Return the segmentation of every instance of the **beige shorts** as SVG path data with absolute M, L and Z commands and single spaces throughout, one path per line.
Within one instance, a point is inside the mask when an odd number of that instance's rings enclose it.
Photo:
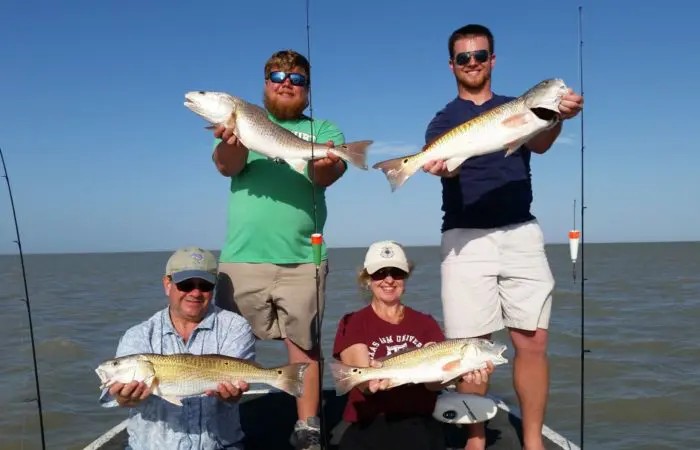
M 256 337 L 265 340 L 288 338 L 302 349 L 311 350 L 317 340 L 316 321 L 317 310 L 316 267 L 314 263 L 295 264 L 244 263 L 219 263 L 219 278 L 216 290 L 216 305 L 240 314 L 249 322 Z M 320 308 L 320 318 L 323 318 L 324 304 L 325 282 L 328 270 L 327 262 L 323 261 L 319 269 L 318 304 Z
M 533 331 L 537 328 L 548 329 L 554 281 L 545 252 L 543 235 L 537 220 L 497 229 L 453 229 L 443 232 L 441 246 L 442 259 L 441 268 L 442 284 L 441 288 L 445 331 L 447 337 L 471 337 L 485 335 L 507 327 Z

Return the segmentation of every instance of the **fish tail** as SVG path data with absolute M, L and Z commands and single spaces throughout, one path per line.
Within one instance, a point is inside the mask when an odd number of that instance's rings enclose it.
M 356 372 L 354 367 L 349 366 L 337 361 L 333 361 L 329 363 L 335 384 L 336 395 L 340 396 L 345 394 L 358 384 L 363 381 L 359 376 L 362 372 Z
M 413 154 L 400 157 L 379 162 L 373 165 L 373 168 L 382 170 L 390 183 L 392 192 L 402 186 L 408 178 L 418 170 L 419 164 L 411 164 Z
M 301 397 L 303 393 L 303 386 L 304 374 L 309 365 L 308 363 L 295 363 L 273 369 L 277 373 L 277 377 L 271 384 L 275 387 L 287 393 L 296 397 Z
M 370 140 L 366 140 L 364 141 L 358 141 L 345 144 L 336 147 L 330 150 L 346 161 L 347 161 L 359 168 L 367 171 L 367 165 L 366 160 L 368 147 L 374 142 Z

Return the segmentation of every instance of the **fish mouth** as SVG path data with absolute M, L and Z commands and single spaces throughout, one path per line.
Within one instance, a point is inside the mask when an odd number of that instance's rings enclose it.
M 531 110 L 539 119 L 550 122 L 554 120 L 558 120 L 560 116 L 559 112 L 554 110 L 542 107 L 531 108 Z
M 95 369 L 95 371 L 100 380 L 101 384 L 99 388 L 102 389 L 108 388 L 110 384 L 108 375 L 104 370 L 97 368 L 99 369 Z

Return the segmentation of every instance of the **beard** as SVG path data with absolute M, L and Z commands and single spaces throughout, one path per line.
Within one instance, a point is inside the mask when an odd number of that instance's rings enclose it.
M 303 96 L 291 102 L 280 102 L 270 97 L 264 93 L 263 98 L 265 108 L 275 117 L 280 120 L 291 120 L 300 118 L 307 105 L 306 97 Z
M 482 71 L 477 77 L 469 76 L 463 72 L 459 72 L 455 74 L 458 83 L 464 88 L 468 91 L 478 91 L 484 88 L 491 79 L 491 71 Z

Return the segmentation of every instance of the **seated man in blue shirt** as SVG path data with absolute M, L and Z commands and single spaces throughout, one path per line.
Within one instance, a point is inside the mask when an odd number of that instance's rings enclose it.
M 116 357 L 141 353 L 173 354 L 178 353 L 205 354 L 218 354 L 247 359 L 255 359 L 255 340 L 248 322 L 239 315 L 217 307 L 211 302 L 217 277 L 217 260 L 211 252 L 195 247 L 188 247 L 176 251 L 167 262 L 163 285 L 169 301 L 168 306 L 145 321 L 128 329 L 119 342 Z M 134 450 L 151 449 L 243 449 L 243 433 L 241 428 L 237 401 L 248 388 L 246 383 L 221 383 L 216 392 L 209 392 L 207 396 L 184 398 L 180 407 L 151 394 L 144 383 L 134 381 L 128 384 L 118 383 L 110 387 L 109 393 L 120 406 L 131 408 L 127 429 L 129 436 L 129 448 Z

